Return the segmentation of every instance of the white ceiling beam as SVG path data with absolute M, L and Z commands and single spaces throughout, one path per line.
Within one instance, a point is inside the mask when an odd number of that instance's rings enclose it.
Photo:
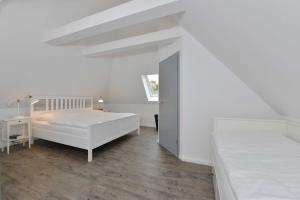
M 174 28 L 168 29 L 150 33 L 133 37 L 128 38 L 111 42 L 93 46 L 87 48 L 83 50 L 83 55 L 86 56 L 91 57 L 95 57 L 118 53 L 124 52 L 126 51 L 139 49 L 151 47 L 156 47 L 172 43 L 173 42 L 181 37 L 181 30 L 178 26 Z
M 68 24 L 51 31 L 45 34 L 44 41 L 51 44 L 55 45 L 59 45 L 68 43 L 85 38 L 107 32 L 127 27 L 133 25 L 156 19 L 162 18 L 168 16 L 175 15 L 184 12 L 183 3 L 179 0 L 135 0 L 128 2 L 112 8 Z

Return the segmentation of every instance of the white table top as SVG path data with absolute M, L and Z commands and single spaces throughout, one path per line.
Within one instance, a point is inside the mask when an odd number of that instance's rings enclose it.
M 23 120 L 27 120 L 32 118 L 29 116 L 16 116 L 14 117 L 13 117 L 2 119 L 0 121 L 8 122 L 8 121 Z

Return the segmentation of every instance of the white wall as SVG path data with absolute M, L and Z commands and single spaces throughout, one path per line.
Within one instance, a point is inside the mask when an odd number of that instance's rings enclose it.
M 42 1 L 36 0 L 15 0 L 2 2 L 0 12 L 0 79 L 0 108 L 13 107 L 16 105 L 10 103 L 29 94 L 36 95 L 67 95 L 98 96 L 103 94 L 107 87 L 109 70 L 111 60 L 107 58 L 97 59 L 88 59 L 81 56 L 81 50 L 74 46 L 66 47 L 53 47 L 42 42 L 42 37 L 45 31 L 57 26 L 93 13 L 104 8 L 116 4 L 117 0 L 107 0 L 101 1 L 92 0 L 87 3 L 83 0 L 68 1 L 52 0 L 46 0 Z
M 108 103 L 112 104 L 118 104 L 122 103 L 127 104 L 141 104 L 148 103 L 147 98 L 142 82 L 142 75 L 149 74 L 154 74 L 158 73 L 158 67 L 157 50 L 151 50 L 144 51 L 137 53 L 131 54 L 127 54 L 115 56 L 112 60 L 108 89 L 106 99 Z
M 107 93 L 105 97 L 106 104 L 105 109 L 116 112 L 130 112 L 137 113 L 141 115 L 141 125 L 145 126 L 154 127 L 155 125 L 154 117 L 153 115 L 158 113 L 158 103 L 149 103 L 144 89 L 141 76 L 147 74 L 154 74 L 158 73 L 158 65 L 157 50 L 150 49 L 148 50 L 122 55 L 115 56 L 112 61 L 109 83 Z
M 164 48 L 159 51 L 161 60 L 169 54 L 176 51 L 176 48 L 181 51 L 181 56 L 180 79 L 181 84 L 180 111 L 180 148 L 180 158 L 184 160 L 206 164 L 210 162 L 210 137 L 213 127 L 213 117 L 232 117 L 276 119 L 279 117 L 277 113 L 251 90 L 224 65 L 187 32 L 182 28 L 183 37 L 181 41 Z
M 245 1 L 235 0 L 226 1 L 212 0 L 184 0 L 186 11 L 181 24 L 216 56 L 223 63 L 268 103 L 282 115 L 288 116 L 296 118 L 300 118 L 300 81 L 299 76 L 300 72 L 299 61 L 300 43 L 299 39 L 300 31 L 300 25 L 299 21 L 300 15 L 299 9 L 300 5 L 300 1 L 294 0 L 285 1 L 279 0 L 266 0 L 262 1 L 258 0 Z
M 117 112 L 134 113 L 138 114 L 140 117 L 140 125 L 146 127 L 155 127 L 155 124 L 154 115 L 159 113 L 159 108 L 158 104 L 152 103 L 148 103 L 150 104 L 105 104 L 104 106 L 105 110 L 112 112 Z

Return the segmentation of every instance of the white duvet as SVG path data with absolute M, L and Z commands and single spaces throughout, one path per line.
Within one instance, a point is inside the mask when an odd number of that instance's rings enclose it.
M 220 133 L 213 136 L 216 147 L 216 151 L 219 155 L 222 161 L 229 180 L 230 181 L 235 195 L 238 200 L 300 200 L 300 144 L 285 137 L 280 135 L 264 133 Z
M 128 117 L 135 116 L 135 114 L 129 113 L 113 113 L 109 112 L 89 111 L 63 111 L 61 112 L 50 112 L 44 113 L 34 117 L 35 122 L 36 121 L 44 121 L 50 124 L 58 125 L 73 126 L 71 127 L 87 128 L 97 124 L 105 123 L 107 122 L 125 118 Z

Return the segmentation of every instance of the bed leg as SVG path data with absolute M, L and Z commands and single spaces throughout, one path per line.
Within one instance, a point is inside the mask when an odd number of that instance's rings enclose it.
M 140 135 L 140 126 L 137 131 L 137 134 Z
M 93 158 L 93 151 L 94 150 L 90 149 L 88 151 L 88 162 L 92 162 Z

